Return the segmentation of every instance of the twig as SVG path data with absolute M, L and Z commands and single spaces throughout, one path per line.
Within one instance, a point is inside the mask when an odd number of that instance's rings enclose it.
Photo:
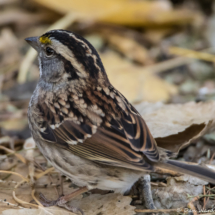
M 215 197 L 215 194 L 207 194 L 209 195 L 205 194 L 207 195 L 200 195 L 198 196 L 199 198 L 206 197 Z M 196 196 L 191 196 L 188 194 L 187 193 L 188 198 L 195 198 Z
M 26 178 L 20 174 L 16 172 L 8 171 L 0 170 L 0 173 L 4 173 L 17 175 L 18 176 L 22 178 L 23 180 L 24 181 L 29 182 L 29 179 Z
M 32 48 L 30 48 L 24 58 L 20 66 L 19 72 L 18 75 L 18 80 L 17 78 L 18 83 L 24 83 L 26 80 L 27 74 L 31 65 L 36 57 L 37 56 L 37 52 Z M 74 11 L 68 13 L 63 17 L 56 22 L 47 29 L 46 31 L 48 31 L 52 29 L 66 28 L 76 21 L 76 20 L 81 17 L 75 13 Z
M 37 199 L 34 194 L 35 194 L 35 189 L 33 188 L 31 193 L 32 197 L 35 201 L 40 207 L 44 207 Z
M 213 160 L 215 155 L 215 151 L 211 157 L 211 158 L 209 162 L 210 165 Z
M 176 58 L 164 61 L 164 62 L 157 63 L 157 64 L 144 67 L 144 70 L 149 71 L 153 73 L 160 73 L 174 68 L 177 67 L 191 63 L 195 60 L 194 59 L 190 59 L 185 57 L 176 57 Z
M 206 203 L 206 197 L 204 197 L 203 202 L 203 209 L 205 209 Z M 205 188 L 205 184 L 203 187 L 203 195 L 206 195 Z
M 208 202 L 210 197 L 209 196 L 206 200 L 205 205 L 204 209 L 205 208 Z M 207 189 L 207 194 L 211 195 L 210 188 L 208 191 Z
M 186 56 L 182 56 L 167 60 L 166 61 L 157 63 L 157 64 L 144 67 L 144 70 L 149 71 L 153 73 L 159 73 L 164 72 L 168 70 L 173 69 L 173 68 L 181 66 L 194 62 L 195 60 L 194 58 L 190 58 Z M 210 52 L 214 51 L 214 48 L 208 48 L 203 50 L 205 52 Z M 209 54 L 212 56 L 214 55 Z M 215 59 L 215 56 L 214 57 Z
M 43 172 L 36 175 L 35 176 L 36 179 L 38 179 L 42 177 L 44 175 L 45 175 L 50 172 L 54 170 L 54 167 L 52 167 Z
M 215 55 L 210 54 L 205 52 L 196 51 L 182 48 L 178 47 L 170 47 L 169 50 L 170 53 L 173 54 L 179 55 L 181 56 L 185 56 L 189 58 L 200 59 L 198 60 L 203 60 L 211 62 L 215 62 Z
M 27 205 L 32 206 L 38 208 L 39 208 L 39 206 L 34 204 L 29 203 L 22 200 L 17 197 L 16 196 L 15 191 L 24 181 L 24 180 L 20 182 L 15 186 L 15 187 L 12 194 L 13 194 L 13 196 L 14 200 L 23 205 Z
M 197 211 L 193 203 L 198 200 L 199 200 L 200 197 L 198 196 L 194 197 L 187 205 L 187 207 L 191 209 L 193 213 L 193 215 L 197 215 Z
M 27 161 L 22 155 L 18 154 L 14 151 L 3 146 L 0 146 L 0 149 L 2 149 L 8 152 L 9 153 L 13 154 L 25 164 L 27 163 Z
M 30 207 L 35 207 L 42 210 L 43 212 L 44 210 L 46 215 L 47 214 L 53 215 L 54 214 L 50 212 L 46 209 L 45 209 L 43 205 L 41 205 L 41 204 L 36 198 L 34 195 L 34 190 L 32 190 L 32 196 L 34 199 L 39 205 L 34 204 L 26 202 L 22 200 L 17 197 L 16 198 L 15 190 L 25 181 L 22 181 L 18 183 L 15 187 L 13 191 L 13 197 L 15 200 L 16 201 L 20 204 L 25 205 L 32 206 Z

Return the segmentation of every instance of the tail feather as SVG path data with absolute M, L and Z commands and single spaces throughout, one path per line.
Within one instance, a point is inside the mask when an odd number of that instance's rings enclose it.
M 214 171 L 207 167 L 201 167 L 203 166 L 189 164 L 178 161 L 172 160 L 168 160 L 164 163 L 160 165 L 159 166 L 159 167 L 163 167 L 170 170 L 174 171 L 178 171 L 182 173 L 183 173 L 200 178 L 213 184 L 215 184 L 215 171 Z

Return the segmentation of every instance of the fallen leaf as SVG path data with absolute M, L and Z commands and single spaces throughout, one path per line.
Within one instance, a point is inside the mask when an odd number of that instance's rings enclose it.
M 130 205 L 131 199 L 130 197 L 119 194 L 110 193 L 105 195 L 94 194 L 84 198 L 83 199 L 73 200 L 70 203 L 71 206 L 77 207 L 81 209 L 85 212 L 86 215 L 93 215 L 97 214 L 108 215 L 134 215 L 135 213 L 135 207 Z M 15 214 L 20 215 L 36 215 L 40 214 L 43 215 L 49 214 L 58 215 L 76 215 L 76 214 L 63 209 L 58 207 L 48 207 L 50 208 L 30 209 L 15 209 L 17 210 L 12 209 L 4 210 L 1 215 L 11 215 Z
M 187 182 L 194 185 L 206 185 L 209 183 L 199 178 L 188 175 L 184 174 L 186 175 L 183 175 L 178 177 L 174 177 L 176 181 L 181 182 Z
M 137 109 L 141 114 L 145 120 L 153 136 L 156 140 L 159 146 L 170 150 L 174 152 L 178 152 L 182 148 L 188 145 L 203 135 L 212 131 L 215 129 L 215 101 L 205 102 L 207 103 L 201 102 L 199 103 L 191 102 L 183 104 L 171 104 L 167 105 L 160 103 L 151 104 L 146 102 L 144 102 L 136 106 Z
M 92 194 L 84 198 L 83 199 L 81 194 L 70 202 L 72 206 L 77 207 L 81 209 L 88 215 L 102 214 L 105 215 L 131 215 L 135 214 L 135 207 L 130 205 L 131 197 L 125 196 L 118 194 L 111 193 L 104 195 L 96 194 Z M 17 202 L 13 199 L 12 194 L 14 188 L 20 180 L 20 177 L 16 175 L 6 174 L 1 173 L 0 188 L 0 211 L 1 215 L 17 214 L 24 215 L 30 214 L 34 215 L 39 214 L 48 214 L 52 213 L 54 215 L 65 214 L 72 215 L 75 213 L 68 212 L 61 208 L 57 207 L 33 209 L 29 209 L 28 210 L 29 206 L 25 205 L 21 205 L 28 208 L 18 209 Z M 51 173 L 52 178 L 50 181 L 50 176 L 46 175 L 36 180 L 34 186 L 36 191 L 35 195 L 38 200 L 39 198 L 39 193 L 43 193 L 46 198 L 50 200 L 55 200 L 59 197 L 56 191 L 55 187 L 58 187 L 60 184 L 59 178 L 61 174 L 55 173 Z M 26 183 L 21 185 L 16 190 L 16 196 L 20 199 L 26 202 L 31 202 L 33 199 L 31 195 L 31 185 Z M 12 170 L 26 177 L 28 174 L 28 165 L 21 163 L 17 162 L 17 164 Z M 76 190 L 69 180 L 63 180 L 63 191 L 64 195 L 70 194 Z M 39 151 L 36 149 L 33 151 L 35 155 L 32 155 L 37 163 L 40 163 L 38 155 Z M 25 146 L 31 144 L 31 137 L 26 141 Z M 25 154 L 27 150 L 23 150 L 22 153 Z M 35 168 L 35 171 L 39 171 L 39 170 Z
M 125 37 L 124 35 L 116 34 L 118 33 L 109 32 L 109 34 L 107 33 L 102 35 L 106 38 L 113 48 L 120 52 L 129 59 L 133 60 L 143 65 L 151 64 L 152 63 L 152 59 L 149 57 L 147 49 L 143 46 L 130 37 Z
M 28 208 L 20 209 L 10 209 L 3 211 L 1 215 L 15 215 L 13 214 L 20 215 L 51 215 L 78 215 L 72 212 L 69 212 L 69 211 L 62 208 L 56 207 L 56 206 L 54 207 L 43 208 L 37 209 L 26 209 Z
M 139 26 L 171 25 L 176 24 L 185 24 L 190 23 L 194 19 L 196 15 L 193 11 L 181 9 L 173 10 L 170 2 L 165 0 L 161 1 L 141 1 L 119 0 L 102 0 L 90 0 L 92 1 L 84 0 L 72 0 L 74 1 L 66 0 L 56 1 L 50 0 L 35 0 L 36 2 L 49 8 L 64 14 L 73 11 L 80 14 L 88 20 L 95 20 L 100 22 L 118 24 L 122 25 Z
M 15 24 L 20 25 L 32 25 L 39 22 L 44 21 L 46 18 L 47 20 L 47 13 L 42 13 L 38 14 L 28 13 L 27 12 L 14 9 L 8 9 L 10 10 L 1 11 L 0 18 L 0 26 L 5 25 Z
M 72 200 L 70 205 L 80 208 L 88 215 L 102 214 L 103 215 L 131 215 L 135 214 L 135 207 L 130 205 L 132 199 L 128 196 L 124 196 L 121 194 L 115 193 L 112 193 L 104 195 L 97 194 L 91 195 L 82 199 L 83 200 Z
M 18 207 L 16 206 L 11 206 L 11 204 L 17 205 L 17 202 L 13 199 L 12 194 L 14 188 L 17 183 L 20 182 L 20 178 L 16 175 L 6 174 L 2 174 L 1 172 L 0 188 L 1 192 L 0 193 L 0 213 L 5 210 L 11 208 L 15 209 Z M 59 197 L 57 192 L 56 191 L 55 187 L 57 187 L 60 183 L 59 178 L 59 174 L 52 174 L 52 182 L 49 177 L 50 176 L 46 175 L 42 177 L 37 180 L 36 181 L 34 186 L 36 190 L 36 196 L 38 200 L 39 198 L 39 193 L 43 193 L 46 198 L 50 200 L 55 200 Z M 29 202 L 33 200 L 32 196 L 31 195 L 31 188 L 30 184 L 24 184 L 22 185 L 15 191 L 18 198 L 26 202 Z M 28 166 L 22 163 L 16 162 L 17 165 L 13 168 L 13 171 L 18 173 L 24 176 L 28 176 Z M 75 188 L 71 186 L 71 182 L 69 181 L 64 181 L 63 184 L 63 191 L 65 195 L 72 193 L 75 189 Z M 38 150 L 36 151 L 35 149 L 34 159 L 36 154 L 37 156 L 38 154 Z M 11 203 L 8 206 L 7 202 Z M 80 198 L 82 196 L 80 196 L 76 198 Z M 29 208 L 29 206 L 25 206 L 27 207 Z
M 173 208 L 177 208 L 186 207 L 187 204 L 190 200 L 187 195 L 188 194 L 191 196 L 197 196 L 203 193 L 203 185 L 196 185 L 188 182 L 178 181 L 174 178 L 167 178 L 167 186 L 165 187 L 156 187 L 156 189 L 152 189 L 152 193 L 155 205 L 158 208 L 168 208 L 166 209 Z
M 168 27 L 163 27 L 158 29 L 154 28 L 155 29 L 149 29 L 143 34 L 145 38 L 151 42 L 152 43 L 156 45 L 159 45 L 161 43 L 162 39 L 166 37 L 168 35 L 169 35 L 175 31 L 177 30 L 171 27 L 167 26 Z
M 0 127 L 6 130 L 22 130 L 26 127 L 28 122 L 26 118 L 17 118 L 13 117 L 15 118 L 8 119 L 0 122 Z M 16 112 L 16 115 L 19 115 L 19 113 L 17 114 Z
M 131 102 L 139 102 L 143 100 L 152 102 L 159 101 L 167 101 L 171 95 L 175 95 L 177 92 L 177 88 L 174 86 L 164 81 L 154 74 L 144 69 L 144 67 L 134 65 L 128 61 L 124 60 L 118 55 L 112 52 L 108 52 L 100 55 L 101 57 L 105 68 L 111 83 Z
M 18 40 L 11 30 L 12 29 L 7 28 L 3 28 L 5 29 L 2 29 L 0 36 L 0 52 L 7 51 L 8 49 L 16 47 L 18 50 Z M 15 51 L 14 49 L 13 51 Z

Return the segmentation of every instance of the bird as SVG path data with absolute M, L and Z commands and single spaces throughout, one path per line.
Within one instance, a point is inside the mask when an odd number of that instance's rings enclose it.
M 40 76 L 35 90 L 29 102 L 28 115 L 28 120 L 30 129 L 37 146 L 45 158 L 62 174 L 70 178 L 73 183 L 80 187 L 76 192 L 68 195 L 59 197 L 56 201 L 46 204 L 47 206 L 55 204 L 60 206 L 65 205 L 68 200 L 76 195 L 87 191 L 96 188 L 103 190 L 110 190 L 120 193 L 124 193 L 129 190 L 139 178 L 146 176 L 160 167 L 170 170 L 176 171 L 198 177 L 211 183 L 215 184 L 215 172 L 206 167 L 196 165 L 192 165 L 171 159 L 174 155 L 174 153 L 158 146 L 143 118 L 129 101 L 110 82 L 99 55 L 95 48 L 84 38 L 76 33 L 60 29 L 55 29 L 45 33 L 41 36 L 31 37 L 25 39 L 38 53 L 39 66 Z

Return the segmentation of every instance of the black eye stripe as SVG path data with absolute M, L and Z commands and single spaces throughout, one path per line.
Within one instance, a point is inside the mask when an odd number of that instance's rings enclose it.
M 56 56 L 59 60 L 63 61 L 65 72 L 71 75 L 71 77 L 69 77 L 69 81 L 70 80 L 78 79 L 80 77 L 77 75 L 77 71 L 76 70 L 71 63 L 71 62 L 66 59 L 61 55 L 60 54 L 56 54 Z

